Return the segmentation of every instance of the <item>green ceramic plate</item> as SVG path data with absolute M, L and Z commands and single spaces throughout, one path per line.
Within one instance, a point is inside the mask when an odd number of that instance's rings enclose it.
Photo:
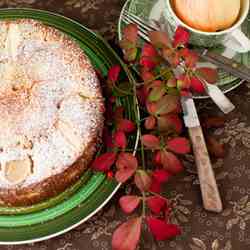
M 80 185 L 76 193 L 70 196 L 67 200 L 61 200 L 55 205 L 46 209 L 40 205 L 40 210 L 29 214 L 9 215 L 0 215 L 0 244 L 20 244 L 44 240 L 61 234 L 71 229 L 84 222 L 104 206 L 117 190 L 120 186 L 116 182 L 109 180 L 104 174 L 88 172 L 81 178 L 85 185 Z M 76 40 L 91 60 L 93 65 L 104 74 L 107 74 L 108 69 L 111 65 L 120 64 L 129 75 L 127 68 L 116 54 L 106 42 L 99 36 L 95 34 L 78 23 L 62 16 L 52 13 L 43 11 L 28 9 L 0 9 L 0 19 L 31 18 L 39 20 L 48 25 L 58 28 L 69 35 Z M 129 116 L 130 112 L 128 110 L 127 115 Z
M 135 14 L 140 17 L 146 20 L 153 19 L 161 22 L 162 23 L 166 22 L 163 16 L 164 4 L 164 0 L 128 0 L 125 4 L 119 20 L 118 31 L 119 36 L 121 39 L 121 30 L 125 25 L 122 20 L 122 14 L 124 10 L 126 10 L 131 13 Z M 243 81 L 221 70 L 219 72 L 219 79 L 218 84 L 225 93 L 230 91 L 234 89 L 240 85 Z M 249 53 L 241 54 L 234 55 L 234 59 L 244 64 L 250 68 L 250 51 Z M 242 29 L 250 38 L 250 12 L 248 18 L 245 22 Z M 218 53 L 223 53 L 226 48 L 222 47 L 220 48 L 211 48 Z M 207 96 L 196 96 L 196 98 L 207 98 Z M 230 50 L 227 54 L 231 54 Z

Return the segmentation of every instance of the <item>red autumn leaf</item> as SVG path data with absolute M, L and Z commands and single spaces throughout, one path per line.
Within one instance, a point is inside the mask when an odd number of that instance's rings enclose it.
M 191 77 L 191 89 L 196 92 L 199 93 L 203 93 L 205 92 L 205 88 L 204 85 L 201 80 L 196 77 Z
M 112 249 L 115 250 L 134 250 L 136 249 L 140 239 L 141 233 L 142 218 L 141 217 L 137 217 L 132 219 L 131 219 L 118 227 L 113 234 L 112 241 Z
M 118 130 L 122 131 L 126 133 L 130 133 L 134 131 L 136 127 L 135 128 L 135 124 L 131 121 L 126 119 L 120 119 L 117 123 L 117 130 Z
M 153 44 L 147 43 L 145 43 L 142 49 L 141 56 L 142 57 L 152 57 L 150 58 L 156 57 L 158 56 L 158 52 L 156 50 L 152 45 Z
M 161 156 L 160 151 L 156 151 L 158 152 L 155 152 L 153 159 L 153 163 L 157 166 L 161 166 Z
M 180 63 L 181 62 L 180 59 L 181 59 L 179 54 L 180 53 L 177 52 L 173 53 L 171 58 L 170 59 L 170 64 L 174 66 L 175 67 L 177 67 Z
M 179 172 L 183 171 L 183 166 L 179 159 L 172 153 L 165 150 L 163 151 L 161 151 L 161 161 L 164 168 L 165 169 L 171 173 L 174 174 L 181 173 Z
M 118 156 L 116 163 L 117 170 L 118 170 L 115 175 L 116 180 L 123 183 L 127 181 L 135 172 L 138 166 L 138 162 L 136 157 L 132 154 L 131 153 L 127 153 L 121 152 Z
M 167 171 L 163 169 L 158 169 L 154 171 L 153 170 L 152 176 L 154 179 L 161 183 L 163 183 L 167 182 L 172 175 Z
M 142 51 L 140 61 L 140 65 L 149 70 L 153 69 L 157 64 L 158 53 L 157 53 L 156 49 L 151 45 L 153 44 L 145 43 L 142 49 Z
M 148 225 L 150 230 L 156 239 L 157 240 L 167 240 L 177 236 L 181 234 L 181 230 L 180 229 L 177 225 L 171 224 L 169 224 L 162 220 L 152 217 L 147 217 L 147 225 Z
M 185 47 L 186 48 L 183 48 L 180 50 L 179 51 L 180 56 L 184 59 L 189 56 L 189 55 L 191 51 L 191 50 Z
M 151 130 L 155 128 L 156 124 L 156 118 L 154 116 L 150 116 L 146 118 L 144 125 L 146 129 Z
M 160 148 L 160 139 L 157 137 L 153 135 L 143 135 L 141 141 L 142 139 L 142 144 L 148 148 L 154 150 L 155 150 Z
M 177 80 L 177 85 L 178 89 L 183 90 L 188 90 L 190 88 L 191 84 L 191 80 L 189 75 L 187 74 L 183 74 L 179 76 Z
M 92 164 L 92 168 L 97 171 L 102 171 L 104 172 L 109 170 L 112 165 L 113 165 L 116 159 L 116 154 L 112 152 L 108 152 L 101 155 L 94 160 Z
M 206 136 L 206 141 L 208 150 L 211 155 L 217 158 L 224 158 L 225 156 L 225 150 L 224 145 L 218 142 L 214 137 L 210 136 Z
M 183 128 L 183 124 L 182 121 L 178 115 L 173 114 L 169 114 L 167 115 L 158 117 L 157 122 L 158 127 L 159 131 L 163 132 L 167 131 L 172 130 L 179 134 L 181 133 Z
M 146 107 L 149 114 L 154 115 L 156 114 L 157 108 L 156 103 L 147 101 L 146 103 Z
M 176 30 L 174 37 L 173 46 L 176 47 L 180 46 L 181 45 L 185 45 L 189 43 L 190 35 L 188 31 L 184 28 L 179 26 Z
M 135 60 L 137 56 L 138 51 L 137 47 L 138 33 L 138 29 L 137 25 L 132 24 L 128 24 L 123 30 L 123 38 L 121 42 L 120 43 L 121 48 L 123 49 L 124 55 L 124 59 L 129 62 L 131 62 Z
M 128 24 L 130 25 L 125 25 L 127 26 L 123 29 L 122 33 L 123 31 L 123 39 L 125 39 L 125 40 L 130 42 L 135 45 L 137 43 L 138 37 L 138 29 L 137 25 L 133 24 Z
M 142 192 L 144 191 L 148 191 L 151 185 L 152 181 L 151 177 L 147 174 L 148 173 L 142 170 L 138 170 L 135 175 L 134 180 L 136 185 Z
M 219 117 L 208 117 L 204 118 L 203 123 L 202 121 L 202 126 L 208 129 L 211 128 L 219 128 L 224 126 L 226 121 L 226 118 L 225 117 L 221 117 L 217 116 Z
M 160 80 L 156 80 L 152 81 L 151 83 L 149 83 L 146 85 L 144 86 L 146 87 L 148 92 L 152 91 L 154 88 L 157 88 L 162 86 L 163 84 L 164 83 Z
M 141 75 L 141 76 L 143 80 L 143 81 L 147 82 L 151 82 L 155 77 L 153 73 L 147 70 L 142 70 Z
M 181 96 L 186 97 L 191 97 L 192 95 L 190 92 L 185 90 L 181 90 L 180 93 Z
M 153 69 L 156 65 L 156 64 L 152 58 L 148 57 L 142 57 L 140 60 L 140 65 L 148 69 L 149 70 Z
M 169 38 L 167 34 L 167 33 L 159 31 L 151 31 L 153 32 L 149 32 L 149 37 L 152 44 L 157 48 L 169 47 L 171 45 L 170 42 Z
M 120 198 L 119 203 L 123 211 L 128 214 L 133 212 L 139 205 L 141 201 L 141 198 L 138 196 L 124 196 Z
M 185 138 L 181 137 L 176 137 L 178 138 L 174 138 L 167 141 L 167 145 L 168 149 L 175 153 L 180 154 L 185 154 L 190 153 L 191 150 L 189 141 Z
M 153 213 L 158 214 L 160 214 L 166 206 L 167 204 L 166 200 L 160 197 L 156 196 L 150 196 L 152 197 L 148 197 L 146 201 L 147 203 L 147 205 Z
M 179 96 L 171 95 L 166 95 L 158 101 L 156 103 L 156 115 L 163 115 L 175 112 L 179 112 L 180 110 L 180 100 Z
M 171 48 L 166 48 L 162 49 L 162 57 L 170 63 L 173 67 L 177 67 L 180 62 L 181 56 L 179 52 Z
M 157 193 L 161 193 L 161 184 L 157 179 L 153 178 L 152 177 L 152 182 L 150 187 L 149 190 L 150 192 Z
M 127 145 L 127 141 L 125 133 L 122 131 L 117 131 L 114 135 L 114 145 L 119 148 L 125 149 Z
M 200 67 L 202 68 L 198 68 L 197 67 L 196 72 L 200 77 L 204 79 L 209 83 L 213 84 L 217 82 L 218 78 L 218 71 L 216 69 L 212 68 L 204 67 Z
M 170 62 L 169 59 L 169 58 L 173 57 L 173 55 L 175 52 L 173 48 L 169 47 L 166 47 L 162 49 L 162 57 L 166 60 Z
M 154 102 L 159 100 L 166 94 L 166 90 L 164 85 L 159 85 L 161 86 L 157 86 L 152 89 L 148 97 L 148 99 L 150 102 Z
M 185 65 L 190 68 L 194 68 L 196 65 L 199 59 L 199 56 L 195 52 L 190 50 L 186 48 L 185 48 L 180 51 L 180 56 L 182 56 L 185 61 Z
M 198 55 L 194 52 L 190 52 L 189 54 L 190 55 L 185 58 L 185 62 L 186 66 L 190 68 L 194 68 L 196 65 L 199 59 Z
M 114 65 L 116 66 L 111 67 L 108 73 L 108 80 L 110 80 L 112 82 L 116 82 L 118 80 L 121 69 L 122 68 L 118 65 Z

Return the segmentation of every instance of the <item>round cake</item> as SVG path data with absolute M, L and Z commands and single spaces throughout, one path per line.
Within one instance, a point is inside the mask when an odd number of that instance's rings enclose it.
M 101 133 L 103 125 L 103 112 L 104 108 L 100 85 L 94 70 L 84 53 L 75 41 L 60 31 L 35 20 L 27 19 L 0 21 L 0 137 L 0 204 L 11 206 L 24 206 L 34 204 L 56 195 L 77 181 L 88 166 L 96 150 L 96 145 Z

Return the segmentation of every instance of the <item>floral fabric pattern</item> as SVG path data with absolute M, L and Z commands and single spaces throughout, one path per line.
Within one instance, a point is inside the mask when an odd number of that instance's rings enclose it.
M 209 213 L 203 210 L 197 176 L 193 156 L 186 158 L 186 172 L 166 185 L 166 190 L 165 194 L 175 205 L 171 214 L 171 222 L 181 225 L 183 232 L 181 236 L 168 242 L 156 242 L 144 229 L 142 242 L 140 249 L 158 250 L 163 249 L 188 250 L 250 250 L 250 168 L 249 164 L 250 160 L 250 84 L 245 84 L 228 95 L 237 108 L 228 118 L 225 127 L 214 130 L 214 135 L 226 144 L 227 155 L 225 159 L 213 162 L 216 175 L 224 206 L 224 212 L 220 214 Z M 123 219 L 123 215 L 117 206 L 117 201 L 122 192 L 130 193 L 130 190 L 122 189 L 109 203 L 102 211 L 87 222 L 70 232 L 55 239 L 29 245 L 11 246 L 1 246 L 0 250 L 111 250 L 111 236 L 113 231 Z M 126 0 L 0 0 L 0 7 L 30 7 L 57 12 L 74 19 L 100 33 L 109 41 L 115 41 L 119 13 Z M 203 101 L 198 103 L 200 113 L 219 114 L 218 109 L 209 101 Z

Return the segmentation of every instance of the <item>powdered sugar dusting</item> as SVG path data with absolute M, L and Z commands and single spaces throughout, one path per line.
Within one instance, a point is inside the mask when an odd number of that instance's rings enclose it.
M 33 172 L 23 182 L 18 184 L 19 187 L 25 187 L 35 183 L 40 182 L 51 176 L 62 172 L 69 167 L 81 156 L 92 139 L 97 137 L 102 126 L 102 98 L 99 83 L 91 64 L 77 44 L 61 32 L 33 20 L 24 19 L 16 21 L 1 21 L 0 49 L 4 58 L 0 63 L 0 74 L 2 82 L 0 88 L 0 163 L 3 167 L 7 162 L 31 157 L 33 164 Z M 18 37 L 12 35 L 17 42 L 12 41 L 10 53 L 15 53 L 14 56 L 4 52 L 9 47 L 5 44 L 10 40 L 9 33 L 13 26 L 18 32 Z M 0 169 L 0 188 L 15 188 L 4 177 L 4 167 Z M 28 148 L 24 146 L 26 141 L 31 142 L 32 147 Z

